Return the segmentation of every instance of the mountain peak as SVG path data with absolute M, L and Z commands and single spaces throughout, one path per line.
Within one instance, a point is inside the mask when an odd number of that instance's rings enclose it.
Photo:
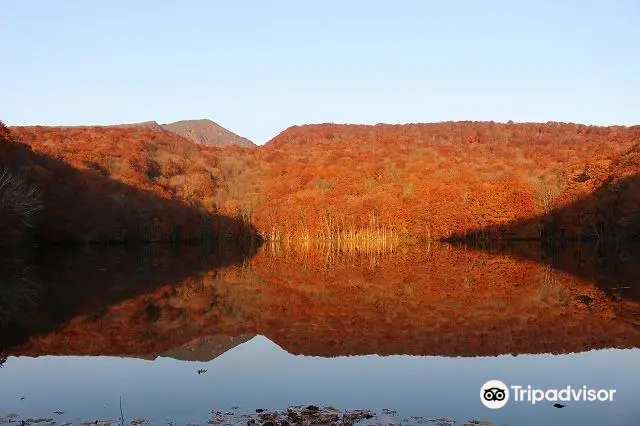
M 255 147 L 255 144 L 249 140 L 234 133 L 226 129 L 209 119 L 203 118 L 204 119 L 183 120 L 161 125 L 163 129 L 179 135 L 200 144 L 219 147 L 225 147 L 233 145 L 240 147 L 248 148 Z

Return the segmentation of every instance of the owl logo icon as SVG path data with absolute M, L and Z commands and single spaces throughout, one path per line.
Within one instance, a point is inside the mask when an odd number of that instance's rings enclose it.
M 487 408 L 494 409 L 498 409 L 505 406 L 509 399 L 509 389 L 507 385 L 501 381 L 497 380 L 490 380 L 483 385 L 480 390 L 480 400 Z

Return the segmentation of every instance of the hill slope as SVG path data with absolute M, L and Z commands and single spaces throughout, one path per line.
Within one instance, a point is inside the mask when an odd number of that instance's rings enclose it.
M 273 235 L 304 239 L 345 237 L 367 239 L 384 239 L 389 232 L 415 238 L 439 238 L 476 228 L 534 217 L 594 193 L 605 181 L 640 172 L 627 158 L 624 169 L 618 162 L 640 139 L 640 126 L 628 127 L 621 126 L 603 127 L 566 123 L 445 122 L 441 123 L 394 125 L 349 125 L 325 124 L 293 126 L 259 148 L 267 175 L 265 179 L 265 201 L 255 216 L 254 224 Z M 592 232 L 593 217 L 583 217 L 571 229 L 578 235 L 586 236 Z M 537 237 L 540 230 L 537 224 L 518 237 Z
M 633 200 L 640 164 L 637 160 L 640 127 L 601 127 L 564 123 L 536 123 L 451 122 L 445 123 L 394 125 L 312 125 L 292 127 L 257 149 L 240 149 L 235 144 L 222 149 L 190 141 L 164 128 L 158 132 L 153 126 L 56 128 L 36 126 L 12 128 L 16 141 L 12 146 L 46 157 L 24 162 L 0 144 L 0 163 L 6 161 L 26 173 L 31 183 L 42 190 L 53 206 L 78 206 L 60 210 L 55 224 L 47 220 L 48 238 L 64 236 L 95 239 L 97 224 L 103 237 L 122 239 L 122 227 L 137 234 L 150 235 L 144 220 L 158 217 L 158 238 L 192 238 L 199 232 L 200 220 L 193 220 L 194 214 L 219 215 L 231 219 L 238 233 L 243 226 L 255 226 L 260 234 L 274 240 L 333 240 L 361 244 L 400 238 L 437 239 L 514 223 L 524 223 L 515 238 L 537 238 L 543 230 L 541 221 L 553 212 L 565 212 L 545 220 L 571 237 L 592 238 L 600 223 L 627 223 L 636 212 L 633 202 L 622 203 L 624 208 L 605 209 L 615 199 Z M 133 218 L 130 212 L 138 210 L 136 198 L 149 208 L 137 224 L 121 222 Z M 86 213 L 99 213 L 100 221 L 88 223 Z M 155 207 L 163 199 L 173 200 L 173 206 Z M 77 202 L 88 190 L 93 195 L 81 203 Z M 585 198 L 593 208 L 585 210 L 580 200 Z M 136 194 L 123 198 L 118 195 L 132 190 Z M 182 220 L 168 218 L 170 211 Z M 65 163 L 55 168 L 50 161 Z M 216 233 L 223 231 L 219 226 L 213 226 Z M 127 191 L 116 185 L 128 185 Z
M 249 140 L 234 133 L 224 128 L 211 120 L 205 119 L 197 120 L 185 120 L 161 125 L 162 128 L 176 134 L 196 142 L 200 144 L 219 147 L 225 147 L 233 145 L 244 148 L 248 148 L 255 147 L 255 144 Z
M 142 126 L 48 127 L 39 126 L 7 128 L 0 123 L 0 170 L 6 165 L 13 180 L 24 181 L 22 193 L 30 200 L 29 186 L 34 186 L 38 195 L 38 221 L 32 225 L 41 241 L 52 242 L 101 242 L 194 240 L 236 237 L 249 229 L 236 212 L 238 203 L 228 198 L 232 190 L 234 196 L 245 198 L 242 173 L 246 168 L 242 161 L 234 157 L 237 153 L 196 144 L 171 132 Z M 7 224 L 2 213 L 3 194 L 12 201 L 17 190 L 7 193 L 0 185 L 0 223 Z M 16 233 L 23 219 L 17 217 L 14 225 L 0 227 L 0 235 L 4 231 Z

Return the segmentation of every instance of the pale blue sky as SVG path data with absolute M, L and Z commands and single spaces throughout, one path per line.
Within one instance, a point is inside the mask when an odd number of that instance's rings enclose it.
M 0 119 L 9 124 L 106 124 L 153 120 L 161 123 L 192 118 L 210 118 L 224 126 L 261 144 L 291 125 L 320 122 L 377 123 L 428 122 L 450 120 L 572 121 L 593 124 L 640 124 L 640 1 L 283 1 L 62 1 L 3 0 L 0 9 L 0 80 L 1 88 Z

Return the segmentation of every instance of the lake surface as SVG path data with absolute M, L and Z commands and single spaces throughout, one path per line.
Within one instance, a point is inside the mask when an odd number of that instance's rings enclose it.
M 640 264 L 634 250 L 617 250 L 614 255 L 598 246 L 570 246 L 549 252 L 531 243 L 483 249 L 445 245 L 372 248 L 325 246 L 266 246 L 256 249 L 203 250 L 199 247 L 85 250 L 5 254 L 0 297 L 0 350 L 6 358 L 0 369 L 0 418 L 7 420 L 52 419 L 41 424 L 107 420 L 120 424 L 120 397 L 126 422 L 144 419 L 154 424 L 207 424 L 216 410 L 226 413 L 255 413 L 256 409 L 283 410 L 292 405 L 332 406 L 340 410 L 368 409 L 386 413 L 380 421 L 407 424 L 438 424 L 426 420 L 445 416 L 461 424 L 473 420 L 512 425 L 566 424 L 630 426 L 640 424 L 640 326 L 638 284 Z M 480 401 L 480 388 L 491 379 L 539 389 L 583 388 L 616 390 L 614 401 L 568 401 L 562 409 L 545 400 L 536 404 L 511 400 L 500 410 L 489 410 Z

